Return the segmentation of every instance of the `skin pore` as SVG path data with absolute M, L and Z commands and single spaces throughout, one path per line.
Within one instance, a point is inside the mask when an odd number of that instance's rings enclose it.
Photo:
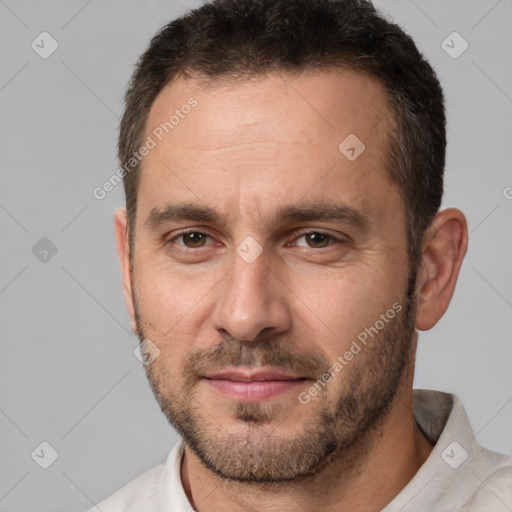
M 379 511 L 392 500 L 417 472 L 433 448 L 415 423 L 412 411 L 412 386 L 418 329 L 430 329 L 443 315 L 451 299 L 467 243 L 467 226 L 462 212 L 451 208 L 438 213 L 425 237 L 420 268 L 409 269 L 403 201 L 395 185 L 388 180 L 384 165 L 384 146 L 391 122 L 386 91 L 377 81 L 356 71 L 316 71 L 293 76 L 276 74 L 236 83 L 225 81 L 209 85 L 183 77 L 163 89 L 150 110 L 145 138 L 193 96 L 198 105 L 166 134 L 145 157 L 139 186 L 133 254 L 129 255 L 125 209 L 119 209 L 115 216 L 116 240 L 122 271 L 124 293 L 134 332 L 157 347 L 161 354 L 145 368 L 155 396 L 165 415 L 186 441 L 181 477 L 189 502 L 198 511 Z M 258 369 L 285 371 L 302 380 L 284 392 L 259 401 L 233 399 L 209 384 L 206 374 L 227 368 L 253 372 Z M 306 404 L 298 398 L 355 345 L 360 347 Z M 338 147 L 352 133 L 364 144 L 364 151 L 352 161 Z M 373 326 L 373 334 L 364 345 L 357 336 Z

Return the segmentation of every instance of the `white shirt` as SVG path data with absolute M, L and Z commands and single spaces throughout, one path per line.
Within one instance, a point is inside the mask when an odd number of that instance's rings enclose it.
M 460 401 L 455 395 L 432 390 L 413 390 L 413 408 L 415 420 L 426 436 L 435 446 L 429 457 L 411 480 L 381 512 L 512 512 L 512 457 L 504 455 L 485 449 L 477 443 L 466 413 Z M 149 470 L 94 507 L 90 508 L 87 512 L 174 512 L 193 512 L 182 485 L 180 475 L 184 445 L 181 441 L 172 448 L 165 463 Z

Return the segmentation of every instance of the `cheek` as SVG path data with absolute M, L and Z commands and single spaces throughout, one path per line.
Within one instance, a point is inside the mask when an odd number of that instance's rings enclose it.
M 155 259 L 150 264 L 151 258 L 142 256 L 136 268 L 136 274 L 134 284 L 143 329 L 149 335 L 150 330 L 162 341 L 179 338 L 186 339 L 187 334 L 196 337 L 198 332 L 193 332 L 193 325 L 198 325 L 206 315 L 205 306 L 208 301 L 208 296 L 222 276 L 215 272 L 209 271 L 194 275 L 180 273 L 168 264 Z
M 296 289 L 296 295 L 301 299 L 295 303 L 300 310 L 295 312 L 296 319 L 306 332 L 315 333 L 315 337 L 325 350 L 334 359 L 348 349 L 355 338 L 367 328 L 374 325 L 380 315 L 385 313 L 399 297 L 388 280 L 371 268 L 367 267 L 333 274 L 324 275 L 324 278 L 303 278 L 300 284 Z

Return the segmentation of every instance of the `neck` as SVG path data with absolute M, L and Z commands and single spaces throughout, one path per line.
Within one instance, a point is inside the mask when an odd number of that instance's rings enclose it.
M 302 512 L 306 510 L 323 510 L 327 512 L 340 512 L 347 509 L 356 512 L 370 512 L 382 510 L 408 483 L 427 459 L 433 448 L 416 424 L 412 410 L 412 384 L 399 390 L 389 411 L 378 426 L 341 454 L 335 454 L 322 470 L 310 478 L 275 484 L 240 483 L 222 479 L 204 467 L 196 456 L 185 446 L 181 475 L 184 490 L 192 506 L 199 512 L 207 511 L 212 512 L 239 511 L 248 512 L 265 510 L 272 511 Z

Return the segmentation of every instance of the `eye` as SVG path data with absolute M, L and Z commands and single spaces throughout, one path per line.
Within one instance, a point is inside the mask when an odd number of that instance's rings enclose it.
M 302 239 L 306 240 L 305 241 L 306 245 L 298 243 L 296 244 L 304 247 L 306 246 L 312 248 L 323 248 L 332 245 L 337 242 L 342 242 L 342 240 L 337 238 L 332 235 L 321 232 L 313 231 L 311 232 L 305 233 L 297 239 L 297 242 Z
M 192 249 L 203 247 L 206 243 L 206 239 L 210 238 L 207 234 L 200 232 L 192 231 L 187 232 L 183 232 L 172 239 L 171 242 L 173 242 L 180 246 Z
M 311 231 L 300 234 L 298 238 L 295 239 L 295 243 L 289 243 L 287 246 L 294 245 L 316 249 L 326 248 L 337 243 L 344 243 L 343 239 L 330 234 L 318 231 Z M 184 250 L 191 249 L 197 249 L 211 244 L 211 242 L 207 244 L 208 239 L 212 240 L 210 236 L 203 232 L 191 230 L 191 231 L 182 232 L 170 239 L 169 243 L 176 245 Z

